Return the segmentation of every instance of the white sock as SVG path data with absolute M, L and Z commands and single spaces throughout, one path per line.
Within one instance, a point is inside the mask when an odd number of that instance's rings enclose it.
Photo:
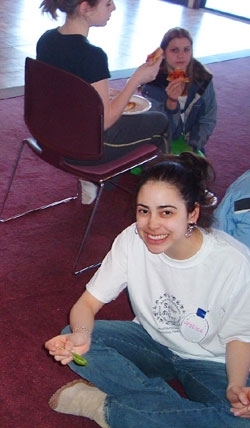
M 56 392 L 51 398 L 48 405 L 54 410 L 61 413 L 69 414 L 86 417 L 95 421 L 101 428 L 110 428 L 106 422 L 104 412 L 104 403 L 107 395 L 96 387 L 86 384 L 84 380 L 76 380 L 65 385 Z
M 81 194 L 80 192 L 81 198 L 81 203 L 84 204 L 90 204 L 95 200 L 97 192 L 97 187 L 94 183 L 87 181 L 79 179 Z

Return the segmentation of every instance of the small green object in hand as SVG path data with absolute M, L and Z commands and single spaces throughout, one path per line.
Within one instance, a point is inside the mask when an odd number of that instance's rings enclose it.
M 87 364 L 87 360 L 83 357 L 78 354 L 73 352 L 69 350 L 68 350 L 71 354 L 73 358 L 73 361 L 77 364 L 82 366 L 86 366 Z M 65 350 L 65 348 L 61 347 L 56 348 L 58 349 Z
M 87 360 L 83 357 L 76 353 L 72 352 L 71 352 L 73 359 L 73 361 L 77 364 L 82 366 L 86 366 L 87 364 Z

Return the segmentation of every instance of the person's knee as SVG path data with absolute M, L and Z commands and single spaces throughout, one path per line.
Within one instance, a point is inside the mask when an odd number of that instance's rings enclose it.
M 159 131 L 158 131 L 160 134 L 167 133 L 168 128 L 169 126 L 169 122 L 167 117 L 164 113 L 160 112 L 151 112 L 151 121 L 158 127 Z

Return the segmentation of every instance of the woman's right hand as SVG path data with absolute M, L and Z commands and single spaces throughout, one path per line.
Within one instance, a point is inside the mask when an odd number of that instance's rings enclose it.
M 91 340 L 90 336 L 80 332 L 76 333 L 72 333 L 63 335 L 56 336 L 45 342 L 45 347 L 54 358 L 57 361 L 64 365 L 68 364 L 73 359 L 72 352 L 82 355 L 88 351 L 90 347 Z
M 179 78 L 170 82 L 166 88 L 166 93 L 169 99 L 170 98 L 172 100 L 178 101 L 178 96 L 179 98 L 182 94 L 184 90 L 185 86 L 185 82 L 184 82 Z
M 137 80 L 137 86 L 153 81 L 157 76 L 161 62 L 162 62 L 162 58 L 160 58 L 154 63 L 150 62 L 146 62 L 137 68 L 131 78 Z

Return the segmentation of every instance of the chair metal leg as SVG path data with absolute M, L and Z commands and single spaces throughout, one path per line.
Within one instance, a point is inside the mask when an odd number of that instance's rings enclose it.
M 70 197 L 45 205 L 41 206 L 37 208 L 31 209 L 33 210 L 28 210 L 24 212 L 17 214 L 7 218 L 0 218 L 0 223 L 4 223 L 17 218 L 22 217 L 28 214 L 36 212 L 42 210 L 65 203 L 69 202 L 72 200 L 73 200 L 77 199 L 78 195 Z
M 26 143 L 26 140 L 23 140 L 20 147 L 12 172 L 5 195 L 3 201 L 0 213 L 0 222 L 2 223 L 25 216 L 27 214 L 42 210 L 58 205 L 62 203 L 66 203 L 72 200 L 77 199 L 77 195 L 70 197 L 65 198 L 61 200 L 53 202 L 49 204 L 45 205 L 29 210 L 16 214 L 7 218 L 3 218 L 3 215 L 4 211 L 9 195 L 10 191 L 16 172 L 19 163 L 24 147 Z
M 100 185 L 96 200 L 89 218 L 87 226 L 84 232 L 84 234 L 74 263 L 73 268 L 73 275 L 78 275 L 84 272 L 89 270 L 100 266 L 101 262 L 96 263 L 82 268 L 77 270 L 76 267 L 85 244 L 92 224 L 98 205 L 101 197 L 104 186 L 104 182 L 101 182 Z M 129 194 L 133 194 L 133 192 L 121 185 L 115 182 L 112 182 L 112 179 L 108 179 L 107 182 Z
M 100 199 L 104 188 L 104 182 L 99 183 L 99 187 L 95 201 L 86 227 L 83 236 L 78 252 L 73 265 L 73 272 L 71 272 L 75 275 L 78 275 L 90 269 L 97 267 L 101 265 L 101 262 L 96 263 L 82 268 L 77 270 L 77 266 L 80 256 L 81 255 L 87 239 L 92 223 L 99 204 Z
M 17 168 L 25 143 L 25 141 L 22 141 L 15 163 L 13 166 L 11 177 L 10 177 L 8 185 L 3 201 L 0 213 L 0 221 L 2 222 L 7 221 L 12 218 L 10 218 L 5 220 L 2 217 L 3 212 L 9 195 L 10 189 L 12 185 Z

